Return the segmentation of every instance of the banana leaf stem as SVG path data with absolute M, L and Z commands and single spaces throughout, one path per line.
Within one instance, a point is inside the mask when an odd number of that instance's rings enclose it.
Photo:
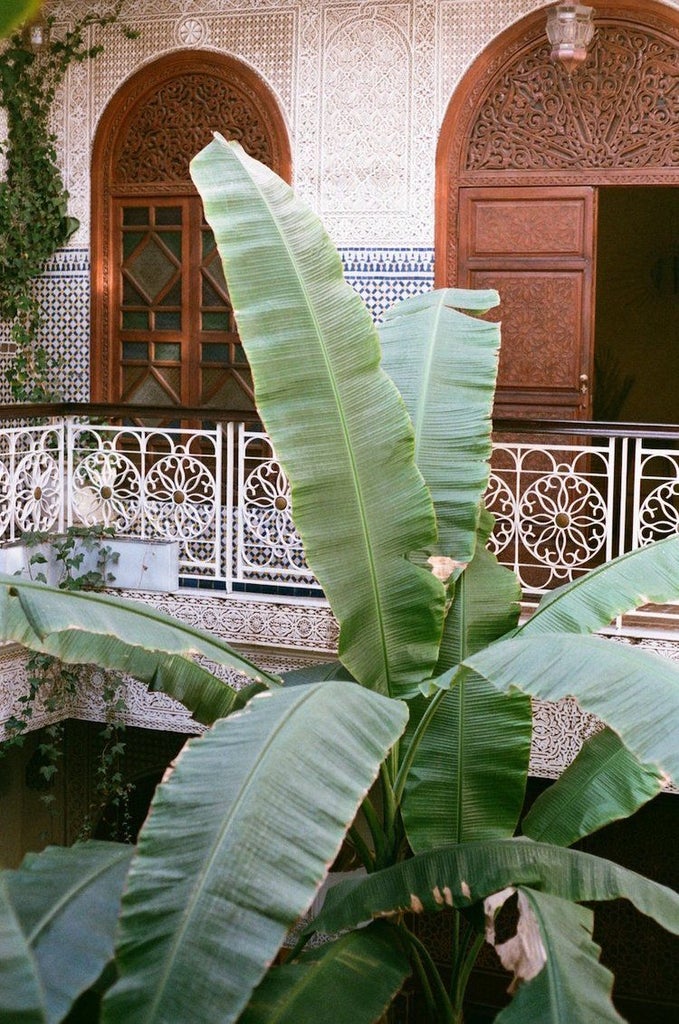
M 393 790 L 396 803 L 400 804 L 409 773 L 420 743 L 427 730 L 429 724 L 448 690 L 439 690 L 429 702 L 425 711 L 417 725 L 395 779 Z
M 426 1000 L 431 1019 L 438 1024 L 456 1024 L 457 1018 L 454 1013 L 453 1008 L 438 970 L 426 946 L 402 923 L 400 926 L 404 939 L 410 944 L 412 961 Z
M 484 941 L 484 936 L 477 934 L 468 943 L 463 955 L 458 958 L 451 981 L 451 994 L 454 1008 L 461 1020 L 463 1002 L 470 975 Z
M 384 828 L 369 798 L 367 796 L 363 801 L 361 808 L 372 837 L 375 853 L 373 860 L 373 869 L 376 863 L 379 866 L 384 864 L 387 851 L 387 842 Z
M 375 856 L 365 841 L 356 827 L 352 826 L 348 832 L 348 836 L 356 851 L 363 865 L 369 873 L 375 869 Z

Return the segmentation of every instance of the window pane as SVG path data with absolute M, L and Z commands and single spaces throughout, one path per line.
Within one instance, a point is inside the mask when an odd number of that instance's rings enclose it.
M 180 361 L 181 355 L 181 345 L 173 343 L 156 343 L 154 346 L 155 359 L 167 361 Z
M 123 210 L 123 225 L 145 225 L 149 223 L 149 211 L 148 207 L 134 206 L 136 207 L 128 207 Z
M 172 330 L 176 331 L 181 330 L 181 312 L 157 312 L 155 315 L 155 330 Z
M 228 314 L 225 309 L 223 312 L 207 313 L 202 313 L 202 329 L 205 331 L 223 331 L 228 330 L 229 325 Z
M 229 345 L 225 344 L 209 344 L 211 345 L 202 344 L 202 361 L 205 363 L 220 363 L 229 364 Z
M 126 360 L 148 360 L 148 343 L 135 341 L 136 342 L 123 342 L 123 358 Z
M 122 317 L 122 326 L 124 330 L 149 330 L 149 318 L 148 313 L 141 311 L 127 310 L 123 310 Z
M 155 222 L 159 225 L 181 225 L 182 221 L 182 207 L 157 207 L 155 213 Z

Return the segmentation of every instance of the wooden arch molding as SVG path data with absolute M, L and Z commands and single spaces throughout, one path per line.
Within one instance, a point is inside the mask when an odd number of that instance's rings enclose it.
M 595 9 L 596 34 L 586 63 L 569 79 L 563 68 L 550 58 L 545 32 L 547 6 L 533 12 L 496 37 L 465 74 L 450 101 L 442 124 L 436 156 L 436 285 L 452 285 L 458 281 L 459 209 L 461 187 L 588 185 L 679 185 L 679 10 L 654 0 L 620 0 L 616 3 L 587 0 Z
M 178 50 L 157 59 L 137 70 L 114 94 L 100 118 L 93 144 L 91 175 L 92 351 L 91 387 L 93 400 L 111 400 L 114 353 L 115 313 L 112 302 L 112 280 L 116 270 L 110 266 L 114 249 L 112 212 L 115 199 L 151 196 L 197 196 L 189 174 L 189 160 L 211 140 L 213 131 L 240 142 L 248 153 L 271 167 L 284 180 L 291 182 L 292 168 L 290 141 L 284 116 L 274 92 L 251 67 L 233 56 L 208 51 Z

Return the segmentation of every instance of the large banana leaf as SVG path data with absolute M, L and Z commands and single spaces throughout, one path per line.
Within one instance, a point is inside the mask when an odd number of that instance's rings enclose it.
M 465 665 L 502 692 L 519 691 L 549 701 L 556 701 L 569 696 L 574 697 L 583 709 L 594 714 L 615 731 L 642 766 L 662 772 L 676 783 L 679 778 L 679 744 L 677 734 L 679 715 L 679 666 L 644 650 L 595 637 L 548 635 L 502 641 L 466 659 Z M 450 684 L 452 674 L 444 675 L 439 679 L 445 686 Z
M 568 846 L 615 820 L 629 816 L 664 789 L 667 781 L 661 771 L 652 768 L 644 769 L 612 730 L 605 728 L 588 739 L 573 762 L 552 785 L 536 799 L 522 823 L 522 833 L 535 840 Z
M 534 614 L 517 630 L 516 635 L 525 637 L 554 632 L 575 633 L 590 633 L 608 626 L 616 616 L 648 603 L 663 603 L 679 597 L 679 534 L 626 554 L 591 571 L 574 581 L 544 596 Z
M 501 695 L 483 679 L 470 673 L 461 684 L 443 696 L 421 739 L 409 773 L 402 806 L 403 818 L 411 847 L 417 852 L 453 843 L 513 835 L 523 804 L 530 752 L 532 719 L 530 699 L 522 694 Z M 439 667 L 457 664 L 515 627 L 518 616 L 519 589 L 514 574 L 498 564 L 494 555 L 479 544 L 472 562 L 457 582 L 452 604 L 446 620 Z
M 121 978 L 105 998 L 104 1021 L 131 1024 L 158 1024 L 162 1021 L 227 1022 L 236 1020 L 276 953 L 289 927 L 308 907 L 382 761 L 406 724 L 407 707 L 351 683 L 335 681 L 260 694 L 242 711 L 219 722 L 201 738 L 188 743 L 167 783 L 159 787 L 140 838 L 124 901 L 117 957 Z
M 462 566 L 469 563 L 474 553 L 481 501 L 488 482 L 491 447 L 492 409 L 500 341 L 499 325 L 463 314 L 460 309 L 486 310 L 499 304 L 498 292 L 443 289 L 404 300 L 387 311 L 380 328 L 384 365 L 402 395 L 415 426 L 415 459 L 433 496 L 439 534 L 437 551 Z
M 434 667 L 443 623 L 444 587 L 429 571 L 408 561 L 408 554 L 434 545 L 436 534 L 432 500 L 415 465 L 412 427 L 395 386 L 380 367 L 380 348 L 376 329 L 365 305 L 343 278 L 340 258 L 318 219 L 273 172 L 246 155 L 239 146 L 218 137 L 192 161 L 191 172 L 219 247 L 240 336 L 252 369 L 257 405 L 290 482 L 294 517 L 310 565 L 322 585 L 340 625 L 339 656 L 359 683 L 398 696 L 403 686 L 427 675 Z
M 563 899 L 538 891 L 521 887 L 519 891 L 520 908 L 519 931 L 521 947 L 511 939 L 504 945 L 510 949 L 509 967 L 514 958 L 520 971 L 526 967 L 524 951 L 531 939 L 536 940 L 545 959 L 544 965 L 537 975 L 521 982 L 513 1000 L 496 1018 L 497 1024 L 526 1024 L 531 1021 L 547 1024 L 624 1024 L 624 1020 L 616 1011 L 611 1000 L 614 975 L 599 963 L 600 948 L 592 939 L 594 915 L 590 910 Z M 530 933 L 524 938 L 523 927 Z
M 77 997 L 94 983 L 112 955 L 121 896 L 133 849 L 121 844 L 92 842 L 68 848 L 51 847 L 38 854 L 28 854 L 18 870 L 2 872 L 0 876 L 0 923 L 0 957 L 0 1021 L 10 1024 L 26 1021 L 53 1024 L 62 1020 Z
M 18 643 L 30 649 L 53 655 L 65 663 L 89 664 L 126 673 L 184 703 L 198 721 L 208 724 L 243 704 L 238 692 L 195 661 L 196 656 L 233 668 L 246 679 L 275 686 L 281 680 L 255 666 L 222 641 L 153 609 L 145 604 L 90 592 L 65 591 L 11 576 L 0 575 L 0 640 Z
M 308 931 L 332 933 L 357 926 L 373 917 L 396 914 L 404 910 L 417 913 L 439 911 L 449 907 L 466 908 L 511 885 L 526 885 L 571 901 L 597 901 L 626 898 L 642 913 L 651 917 L 670 932 L 679 935 L 679 895 L 668 888 L 607 860 L 572 849 L 517 838 L 466 843 L 423 853 L 361 879 L 354 877 L 329 889 L 323 909 L 309 926 Z
M 364 929 L 350 932 L 336 940 L 305 953 L 295 962 L 271 969 L 255 992 L 247 1009 L 239 1018 L 239 1024 L 369 1024 L 380 1019 L 412 971 L 397 929 L 392 925 L 378 921 Z

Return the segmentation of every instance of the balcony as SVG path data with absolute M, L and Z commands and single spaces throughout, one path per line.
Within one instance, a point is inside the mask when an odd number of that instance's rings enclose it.
M 74 525 L 107 527 L 117 536 L 147 544 L 173 542 L 178 552 L 178 577 L 174 587 L 226 594 L 262 594 L 286 599 L 323 597 L 306 563 L 303 548 L 291 518 L 289 486 L 267 435 L 238 421 L 238 414 L 209 411 L 215 422 L 205 429 L 156 425 L 167 409 L 69 405 L 0 407 L 4 427 L 0 441 L 0 544 L 15 545 L 25 532 L 59 533 Z M 679 531 L 679 427 L 512 420 L 495 423 L 493 467 L 486 503 L 497 519 L 491 545 L 501 561 L 516 571 L 527 603 L 624 552 Z M 679 608 L 654 609 L 654 622 L 679 624 Z M 183 410 L 187 418 L 198 416 L 199 410 Z

